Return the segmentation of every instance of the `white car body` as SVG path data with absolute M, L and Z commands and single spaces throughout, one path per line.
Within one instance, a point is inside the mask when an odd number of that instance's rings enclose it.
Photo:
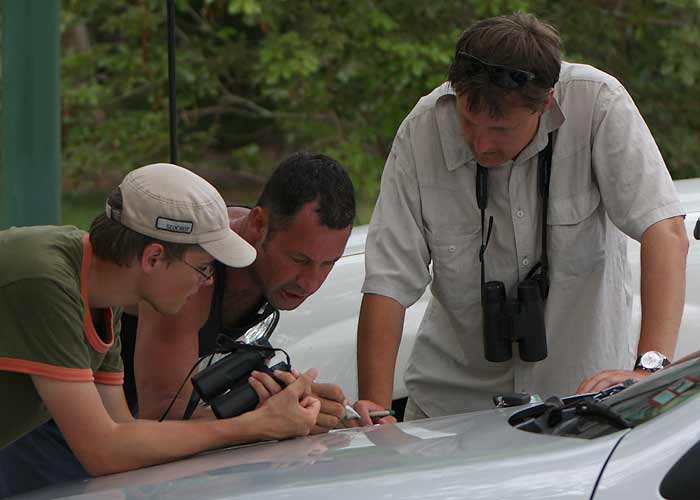
M 669 500 L 696 499 L 700 481 L 694 468 L 700 461 L 700 425 L 697 416 L 700 411 L 700 360 L 696 359 L 665 369 L 603 402 L 634 396 L 647 409 L 673 386 L 681 393 L 677 382 L 692 381 L 684 397 L 632 428 L 619 428 L 598 417 L 573 417 L 608 430 L 591 436 L 566 436 L 524 430 L 531 422 L 525 419 L 515 427 L 509 419 L 526 412 L 543 409 L 544 405 L 501 409 L 373 427 L 356 428 L 279 442 L 263 443 L 212 452 L 180 461 L 120 474 L 54 486 L 27 494 L 26 499 L 68 498 L 77 499 L 216 499 L 253 498 L 257 499 L 352 500 L 359 498 L 400 498 L 404 500 L 448 499 L 477 500 L 580 500 L 661 499 L 660 490 L 665 481 L 684 493 Z M 690 456 L 691 477 L 678 477 L 669 472 L 684 455 Z
M 295 311 L 284 312 L 272 338 L 273 343 L 289 352 L 293 363 L 299 369 L 317 367 L 320 373 L 319 380 L 339 384 L 344 390 L 349 400 L 357 400 L 356 335 L 359 309 L 362 296 L 360 291 L 364 280 L 364 247 L 368 226 L 361 226 L 354 229 L 343 258 L 338 262 L 321 289 Z M 686 303 L 674 358 L 678 358 L 700 349 L 700 338 L 697 333 L 700 322 L 700 246 L 693 244 L 693 230 L 700 214 L 700 179 L 675 181 L 675 185 L 687 215 L 685 221 L 688 237 L 691 242 L 687 265 Z M 428 288 L 420 300 L 406 311 L 405 323 L 395 371 L 393 400 L 408 396 L 403 376 L 417 333 L 419 325 L 430 298 L 430 292 Z M 640 243 L 629 238 L 628 255 L 633 276 L 634 304 L 632 327 L 639 329 L 641 322 L 641 311 L 639 291 L 639 281 Z

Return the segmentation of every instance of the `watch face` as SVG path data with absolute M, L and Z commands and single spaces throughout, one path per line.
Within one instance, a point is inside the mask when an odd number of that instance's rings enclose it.
M 660 369 L 663 365 L 664 357 L 661 353 L 654 351 L 650 351 L 643 354 L 641 358 L 640 363 L 641 367 L 645 369 L 651 370 Z

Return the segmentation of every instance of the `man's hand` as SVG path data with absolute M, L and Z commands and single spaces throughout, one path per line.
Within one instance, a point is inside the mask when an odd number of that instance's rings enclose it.
M 275 371 L 275 376 L 278 380 L 277 380 L 266 373 L 254 370 L 252 371 L 248 381 L 250 385 L 254 390 L 258 396 L 259 400 L 258 407 L 262 406 L 263 403 L 272 396 L 281 392 L 283 389 L 282 385 L 277 381 L 279 380 L 283 381 L 285 386 L 294 382 L 299 376 L 291 376 L 286 378 L 279 375 L 287 373 L 279 370 Z
M 312 394 L 320 400 L 321 404 L 321 408 L 316 425 L 312 430 L 312 434 L 325 433 L 340 426 L 341 420 L 345 414 L 345 404 L 346 398 L 339 385 L 327 383 L 313 383 L 311 387 Z
M 347 420 L 344 424 L 348 427 L 364 426 L 376 424 L 382 424 L 397 423 L 396 417 L 390 416 L 372 419 L 369 415 L 369 411 L 384 411 L 386 408 L 372 401 L 366 400 L 358 400 L 353 406 L 356 411 L 361 416 L 361 420 L 355 419 Z
M 583 380 L 577 390 L 576 394 L 591 393 L 595 393 L 621 383 L 629 379 L 638 381 L 653 373 L 639 369 L 634 371 L 622 370 L 606 370 L 598 373 Z
M 308 435 L 315 424 L 317 420 L 321 405 L 318 399 L 311 396 L 311 385 L 317 374 L 317 369 L 311 369 L 300 376 L 279 392 L 269 397 L 259 408 L 262 418 L 259 425 L 266 427 L 266 433 L 270 438 L 279 439 Z
M 345 396 L 341 388 L 337 384 L 319 383 L 313 383 L 310 388 L 312 396 L 320 401 L 320 410 L 316 424 L 311 431 L 311 434 L 325 433 L 332 429 L 339 427 L 340 422 L 345 413 Z M 274 375 L 276 379 L 287 385 L 291 384 L 300 376 L 298 371 L 294 370 L 291 373 L 277 370 Z M 267 380 L 266 385 L 266 392 L 275 391 L 276 388 Z M 255 372 L 256 382 L 262 383 L 263 378 L 256 374 L 260 372 Z

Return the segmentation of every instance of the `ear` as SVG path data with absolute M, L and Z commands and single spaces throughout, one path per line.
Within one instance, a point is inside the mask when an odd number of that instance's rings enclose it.
M 242 235 L 250 244 L 254 246 L 258 243 L 264 241 L 268 231 L 269 215 L 268 210 L 259 206 L 255 206 L 250 212 L 248 216 L 249 222 L 247 226 L 248 234 Z
M 549 94 L 548 99 L 543 109 L 543 112 L 547 111 L 551 105 L 553 100 L 553 96 L 554 90 L 552 87 L 549 91 Z
M 152 243 L 145 246 L 140 262 L 141 269 L 144 273 L 149 274 L 156 270 L 160 266 L 164 265 L 167 261 L 165 258 L 165 251 L 164 246 L 158 243 Z

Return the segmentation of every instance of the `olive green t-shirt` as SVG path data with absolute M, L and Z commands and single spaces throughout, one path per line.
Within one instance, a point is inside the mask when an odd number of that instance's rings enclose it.
M 2 326 L 0 337 L 0 399 L 3 403 L 3 410 L 0 414 L 0 449 L 51 418 L 32 382 L 31 375 L 38 375 L 64 381 L 122 385 L 123 372 L 118 335 L 121 310 L 91 310 L 88 305 L 87 277 L 92 256 L 92 249 L 86 234 L 74 227 L 41 226 L 26 228 L 14 228 L 0 232 L 0 319 Z

